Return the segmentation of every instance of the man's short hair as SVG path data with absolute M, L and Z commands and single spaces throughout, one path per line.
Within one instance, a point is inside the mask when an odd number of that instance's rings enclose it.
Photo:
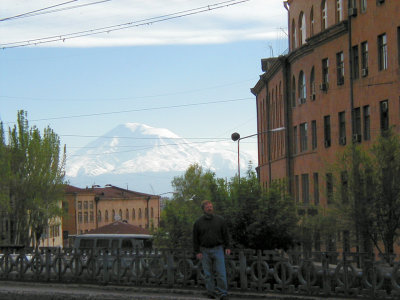
M 201 203 L 201 208 L 203 211 L 206 204 L 211 203 L 211 204 L 213 203 L 209 200 L 203 200 Z

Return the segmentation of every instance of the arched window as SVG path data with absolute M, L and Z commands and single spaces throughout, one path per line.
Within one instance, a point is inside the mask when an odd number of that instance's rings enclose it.
M 105 222 L 108 222 L 109 220 L 108 212 L 106 209 L 105 214 Z
M 142 212 L 141 208 L 139 208 L 138 217 L 140 219 L 142 219 Z
M 129 209 L 126 209 L 126 214 L 125 219 L 128 220 L 129 220 Z
M 134 207 L 132 210 L 132 220 L 135 220 L 136 218 L 136 213 Z
M 102 217 L 100 209 L 98 212 L 97 218 L 98 222 L 101 222 L 102 221 Z
M 313 6 L 311 7 L 310 16 L 310 36 L 313 36 L 314 34 L 314 15 Z
M 314 68 L 313 66 L 311 71 L 310 78 L 310 98 L 311 100 L 315 100 L 315 73 Z
M 302 12 L 301 11 L 299 18 L 299 41 L 301 45 L 305 44 L 306 38 L 306 25 L 305 14 Z
M 321 5 L 321 29 L 323 30 L 327 29 L 327 5 L 326 0 L 322 0 Z
M 302 71 L 300 71 L 299 76 L 298 90 L 299 96 L 299 100 L 301 104 L 306 102 L 306 82 L 305 73 Z
M 122 211 L 120 208 L 119 213 L 119 220 L 122 220 Z
M 342 4 L 342 0 L 336 0 L 336 22 L 338 23 L 342 21 L 343 19 L 343 13 Z
M 112 221 L 115 221 L 115 211 L 113 208 L 112 213 Z
M 293 75 L 292 81 L 291 96 L 292 102 L 292 106 L 295 107 L 296 105 L 296 81 L 294 76 Z
M 291 42 L 292 46 L 292 50 L 293 50 L 297 48 L 297 32 L 294 19 L 293 18 L 292 25 L 292 32 L 291 30 L 292 40 Z

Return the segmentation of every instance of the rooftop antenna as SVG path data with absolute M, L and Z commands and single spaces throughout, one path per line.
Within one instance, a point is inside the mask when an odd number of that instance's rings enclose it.
M 270 49 L 270 57 L 274 57 L 273 50 L 273 48 L 271 44 L 268 45 L 268 46 Z

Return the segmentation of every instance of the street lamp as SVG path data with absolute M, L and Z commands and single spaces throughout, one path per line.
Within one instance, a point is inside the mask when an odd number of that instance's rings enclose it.
M 240 137 L 240 134 L 236 132 L 232 133 L 231 135 L 231 139 L 238 142 L 238 175 L 239 185 L 240 183 L 240 144 L 240 140 L 252 137 L 257 136 L 261 134 L 275 132 L 285 130 L 285 127 L 278 127 L 280 128 L 275 128 L 265 131 L 257 133 L 243 137 Z M 271 142 L 268 142 L 268 146 L 270 143 Z

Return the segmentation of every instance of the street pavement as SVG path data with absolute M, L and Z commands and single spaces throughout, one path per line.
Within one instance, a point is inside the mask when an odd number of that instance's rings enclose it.
M 5 281 L 0 281 L 0 300 L 97 300 L 135 300 L 186 299 L 190 300 L 203 299 L 207 299 L 203 290 L 186 288 L 186 289 L 155 287 L 147 288 L 106 285 L 108 286 L 97 285 L 79 284 L 73 283 L 69 284 Z M 267 299 L 286 300 L 311 300 L 326 299 L 326 297 L 316 297 L 297 295 L 287 295 L 272 293 L 256 293 L 231 291 L 229 299 L 234 300 L 242 299 L 243 300 Z M 332 300 L 336 298 L 328 298 Z M 339 299 L 345 300 L 343 297 Z

